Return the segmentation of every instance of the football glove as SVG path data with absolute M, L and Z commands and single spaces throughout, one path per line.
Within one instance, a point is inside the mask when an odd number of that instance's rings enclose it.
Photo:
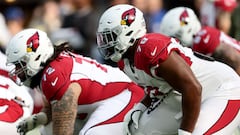
M 144 104 L 140 103 L 137 104 L 125 115 L 124 120 L 123 127 L 123 131 L 124 135 L 131 135 L 130 127 L 132 123 L 134 127 L 134 128 L 138 129 L 139 124 L 139 120 L 141 116 L 141 115 L 147 108 Z
M 17 132 L 21 134 L 19 135 L 24 135 L 29 131 L 33 129 L 39 125 L 43 125 L 47 123 L 48 121 L 46 113 L 42 112 L 35 114 L 31 116 L 20 122 L 17 126 Z

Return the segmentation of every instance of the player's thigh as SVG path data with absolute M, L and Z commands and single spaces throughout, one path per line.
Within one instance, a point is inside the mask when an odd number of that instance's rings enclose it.
M 180 99 L 178 95 L 171 95 L 165 99 L 157 108 L 150 112 L 148 110 L 143 113 L 141 118 L 139 122 L 139 129 L 134 131 L 135 135 L 141 135 L 138 133 L 142 133 L 144 135 L 176 135 L 181 121 L 182 112 L 181 114 L 181 103 Z
M 211 133 L 220 134 L 226 134 L 233 133 L 236 128 L 240 125 L 240 121 L 239 100 L 238 103 L 234 101 L 229 101 L 225 99 L 219 98 L 214 98 L 206 100 L 202 103 L 200 112 L 199 117 L 194 130 L 193 133 L 193 135 L 203 134 L 207 132 L 213 134 Z
M 129 104 L 127 103 L 131 102 L 131 94 L 129 91 L 125 91 L 109 99 L 102 101 L 101 102 L 95 110 L 90 114 L 89 115 L 87 121 L 84 126 L 81 130 L 82 135 L 83 134 L 89 130 L 91 130 L 89 129 L 98 125 L 103 125 L 106 123 L 115 123 L 122 122 L 124 118 L 126 111 L 125 111 Z M 115 133 L 110 131 L 112 130 L 106 130 L 106 132 Z M 117 125 L 119 125 L 118 123 Z M 122 128 L 121 126 L 120 128 Z
M 123 135 L 123 122 L 119 122 L 121 123 L 116 123 L 101 125 L 90 128 L 85 134 L 81 134 L 81 133 L 78 135 Z
M 18 125 L 15 123 L 11 123 L 0 121 L 0 134 L 3 133 L 7 135 L 18 135 L 16 126 Z

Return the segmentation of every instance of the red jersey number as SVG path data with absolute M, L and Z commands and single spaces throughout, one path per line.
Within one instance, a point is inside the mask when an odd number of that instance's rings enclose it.
M 3 111 L 4 110 L 4 111 L 0 112 L 0 121 L 9 122 L 9 123 L 13 123 L 23 116 L 23 112 L 24 112 L 22 107 L 16 102 L 13 99 L 11 100 L 0 98 L 0 109 L 1 107 Z M 1 88 L 8 90 L 8 88 L 9 88 L 7 84 L 5 85 L 0 85 Z M 5 108 L 5 110 L 3 109 Z
M 76 61 L 77 62 L 81 64 L 83 60 L 84 61 L 87 62 L 91 64 L 93 64 L 98 68 L 105 72 L 107 72 L 107 68 L 103 66 L 99 63 L 91 59 L 83 58 L 85 57 L 79 57 L 77 56 L 75 57 Z

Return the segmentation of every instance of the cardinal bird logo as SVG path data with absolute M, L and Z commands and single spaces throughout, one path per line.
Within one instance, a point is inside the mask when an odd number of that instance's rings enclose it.
M 39 35 L 37 31 L 36 33 L 31 36 L 27 41 L 27 52 L 36 52 L 36 51 L 39 46 Z
M 179 21 L 180 19 L 180 25 L 183 26 L 187 25 L 189 21 L 189 15 L 186 9 L 180 14 Z
M 133 8 L 132 9 L 125 11 L 122 15 L 121 25 L 125 25 L 130 26 L 135 20 L 136 14 L 136 10 L 137 9 Z

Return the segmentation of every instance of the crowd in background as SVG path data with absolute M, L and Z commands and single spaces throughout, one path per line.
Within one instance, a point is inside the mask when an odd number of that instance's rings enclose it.
M 112 62 L 103 60 L 97 49 L 96 40 L 96 30 L 98 21 L 101 13 L 107 8 L 113 5 L 126 3 L 131 4 L 139 8 L 144 13 L 146 20 L 149 32 L 159 32 L 160 23 L 163 16 L 170 9 L 179 6 L 184 6 L 192 8 L 196 13 L 201 21 L 202 25 L 208 25 L 213 26 L 223 31 L 236 39 L 240 40 L 240 8 L 238 2 L 240 1 L 230 0 L 220 0 L 216 1 L 212 0 L 177 0 L 179 1 L 171 0 L 110 0 L 106 1 L 92 0 L 45 0 L 40 2 L 33 7 L 29 7 L 25 6 L 23 7 L 13 3 L 3 8 L 1 11 L 3 15 L 1 23 L 6 23 L 7 28 L 1 28 L 0 40 L 2 45 L 6 44 L 9 38 L 16 33 L 25 28 L 37 28 L 48 33 L 49 36 L 56 45 L 64 41 L 68 41 L 78 53 L 97 59 L 100 63 L 106 63 L 115 66 Z M 26 10 L 27 9 L 32 9 L 32 11 Z M 2 27 L 5 25 L 1 24 L 0 26 Z

